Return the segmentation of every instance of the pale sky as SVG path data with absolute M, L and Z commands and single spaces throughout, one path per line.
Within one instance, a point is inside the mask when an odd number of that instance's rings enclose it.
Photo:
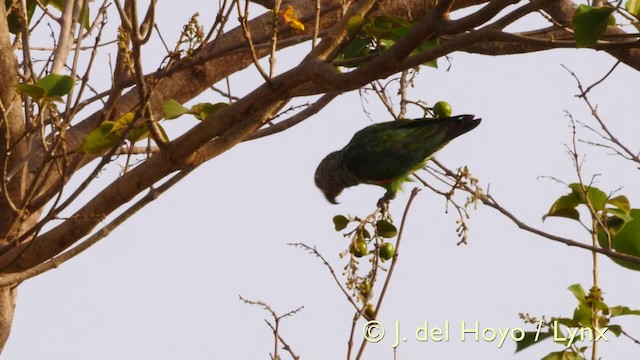
M 239 301 L 237 295 L 269 303 L 280 315 L 303 305 L 303 311 L 280 322 L 281 335 L 303 359 L 344 359 L 353 311 L 320 260 L 286 244 L 300 242 L 316 247 L 340 274 L 347 261 L 338 257 L 349 241 L 334 231 L 331 219 L 336 214 L 367 216 L 385 190 L 370 185 L 347 189 L 340 197 L 341 205 L 330 205 L 313 183 L 314 168 L 325 155 L 344 146 L 356 131 L 372 123 L 363 112 L 358 93 L 348 93 L 302 124 L 283 133 L 242 144 L 206 164 L 91 249 L 57 269 L 22 284 L 12 333 L 3 355 L 5 359 L 267 359 L 274 346 L 271 331 L 264 322 L 269 313 Z M 398 359 L 460 359 L 472 354 L 476 359 L 538 359 L 563 347 L 548 340 L 513 356 L 516 344 L 508 339 L 500 349 L 495 342 L 460 341 L 460 323 L 479 321 L 480 327 L 536 329 L 518 319 L 518 313 L 570 317 L 577 302 L 566 287 L 580 282 L 586 290 L 591 286 L 591 254 L 523 232 L 496 211 L 481 205 L 471 213 L 469 245 L 456 247 L 456 213 L 451 209 L 447 215 L 443 198 L 425 189 L 416 199 L 408 219 L 397 266 L 378 319 L 388 331 L 382 342 L 367 345 L 366 359 L 392 359 L 395 321 L 409 340 L 398 347 Z M 552 233 L 589 243 L 589 235 L 572 221 L 559 218 L 540 219 L 557 197 L 569 192 L 562 185 L 539 176 L 553 176 L 569 183 L 577 180 L 565 147 L 572 139 L 566 110 L 583 123 L 594 124 L 585 105 L 576 97 L 576 82 L 560 65 L 565 64 L 588 85 L 602 77 L 616 61 L 608 55 L 590 50 L 558 50 L 530 55 L 492 57 L 453 53 L 450 72 L 442 59 L 440 69 L 423 68 L 411 96 L 433 103 L 441 99 L 451 103 L 455 114 L 471 113 L 483 119 L 481 126 L 453 141 L 437 157 L 452 169 L 465 164 L 499 202 L 526 223 Z M 630 147 L 638 150 L 637 91 L 639 74 L 623 65 L 590 95 L 611 128 Z M 595 185 L 607 192 L 624 187 L 619 193 L 627 195 L 633 207 L 640 207 L 639 173 L 635 166 L 596 148 L 580 144 L 580 151 L 586 155 L 585 176 L 600 174 Z M 639 274 L 600 256 L 600 280 L 607 304 L 640 308 L 640 290 L 634 285 Z M 203 9 L 196 0 L 159 4 L 159 25 L 169 43 L 194 11 L 199 11 L 206 26 L 215 9 Z M 599 344 L 602 359 L 619 359 L 640 352 L 630 340 L 606 334 L 610 341 Z M 415 342 L 413 332 L 425 322 L 441 327 L 450 322 L 449 342 Z M 232 86 L 239 96 L 259 85 L 255 70 L 233 77 Z M 308 45 L 279 54 L 279 64 L 283 69 L 300 61 Z M 392 119 L 374 97 L 368 97 L 371 118 L 377 122 Z M 413 183 L 390 205 L 394 218 L 398 223 Z M 640 338 L 640 318 L 623 317 L 618 321 L 628 333 Z M 149 70 L 156 68 L 163 53 L 160 45 L 146 52 Z M 166 125 L 173 132 L 196 123 L 185 116 Z M 189 103 L 222 101 L 219 95 L 209 92 Z M 356 329 L 356 344 L 362 340 L 362 319 Z M 102 175 L 106 180 L 118 173 L 116 168 Z M 579 128 L 579 134 L 586 138 L 589 132 Z

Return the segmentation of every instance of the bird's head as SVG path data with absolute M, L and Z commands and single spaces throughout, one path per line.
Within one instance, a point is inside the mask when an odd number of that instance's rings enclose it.
M 315 173 L 315 184 L 323 193 L 328 201 L 333 204 L 338 204 L 336 197 L 343 191 L 346 186 L 340 173 L 340 151 L 336 151 L 326 156 L 319 164 Z

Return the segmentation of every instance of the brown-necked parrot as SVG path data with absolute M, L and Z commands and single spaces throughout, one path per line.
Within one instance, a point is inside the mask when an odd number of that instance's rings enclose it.
M 331 153 L 322 160 L 315 173 L 315 182 L 330 203 L 337 204 L 336 198 L 345 188 L 362 184 L 372 184 L 380 186 L 388 190 L 383 199 L 389 200 L 394 198 L 396 193 L 412 173 L 424 166 L 431 156 L 453 139 L 473 129 L 480 124 L 481 119 L 476 119 L 474 115 L 461 115 L 452 117 L 433 119 L 427 118 L 398 120 L 371 125 L 357 132 L 343 149 Z

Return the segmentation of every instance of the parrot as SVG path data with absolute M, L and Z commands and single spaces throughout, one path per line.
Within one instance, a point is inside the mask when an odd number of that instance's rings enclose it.
M 377 204 L 387 203 L 393 198 L 412 173 L 423 167 L 430 158 L 453 139 L 473 129 L 482 121 L 474 115 L 459 115 L 454 117 L 436 118 L 402 119 L 370 125 L 357 132 L 345 147 L 328 155 L 320 162 L 315 173 L 315 183 L 330 203 L 337 204 L 336 198 L 346 188 L 362 184 L 371 184 L 381 186 L 387 191 Z

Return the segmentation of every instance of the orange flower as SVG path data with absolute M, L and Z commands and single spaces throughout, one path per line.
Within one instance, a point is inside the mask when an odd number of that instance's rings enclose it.
M 287 25 L 293 29 L 301 31 L 305 30 L 304 24 L 300 22 L 297 14 L 291 5 L 287 5 L 287 6 L 284 10 L 280 10 L 280 18 L 281 22 Z

